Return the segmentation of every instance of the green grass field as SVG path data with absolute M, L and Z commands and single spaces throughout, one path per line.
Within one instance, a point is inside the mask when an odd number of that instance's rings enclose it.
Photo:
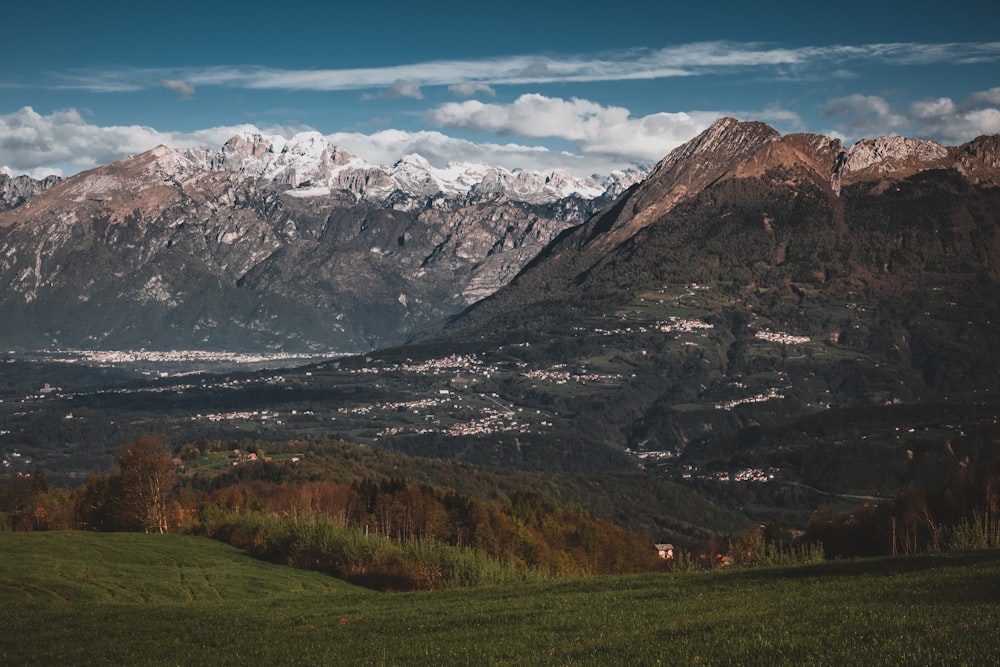
M 683 665 L 788 664 L 988 665 L 1000 663 L 1000 552 L 989 552 L 827 563 L 795 568 L 591 578 L 414 594 L 381 594 L 351 586 L 320 574 L 267 564 L 220 543 L 194 537 L 56 532 L 0 535 L 0 665 L 153 664 L 190 665 L 523 664 L 679 664 Z

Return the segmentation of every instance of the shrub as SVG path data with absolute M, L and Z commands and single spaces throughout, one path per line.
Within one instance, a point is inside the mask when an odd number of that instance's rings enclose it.
M 310 513 L 281 516 L 259 512 L 238 512 L 215 507 L 206 509 L 195 532 L 231 544 L 269 561 L 326 572 L 357 584 L 381 590 L 429 590 L 462 586 L 494 585 L 536 578 L 538 574 L 521 565 L 492 557 L 479 549 L 461 548 L 430 539 L 413 540 L 397 543 L 384 536 L 366 535 L 362 529 L 343 527 L 326 515 Z
M 944 543 L 947 549 L 964 551 L 994 549 L 1000 548 L 1000 520 L 989 513 L 976 510 L 971 518 L 963 518 L 955 526 L 945 529 Z

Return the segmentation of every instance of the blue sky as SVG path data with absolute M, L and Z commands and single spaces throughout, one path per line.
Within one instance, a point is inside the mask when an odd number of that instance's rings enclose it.
M 762 7 L 743 2 L 681 3 L 481 2 L 459 3 L 240 3 L 179 0 L 156 4 L 132 2 L 13 3 L 2 12 L 7 67 L 0 73 L 0 163 L 16 173 L 69 175 L 158 145 L 217 147 L 238 131 L 250 129 L 289 137 L 297 131 L 317 130 L 348 151 L 380 164 L 417 151 L 439 166 L 452 159 L 544 170 L 562 168 L 583 176 L 653 162 L 724 115 L 767 122 L 783 132 L 808 131 L 853 140 L 889 134 L 917 136 L 953 145 L 1000 129 L 1000 4 L 994 1 L 797 3 L 796 7 Z

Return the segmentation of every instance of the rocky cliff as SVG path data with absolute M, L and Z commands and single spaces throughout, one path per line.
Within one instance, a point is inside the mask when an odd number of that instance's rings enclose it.
M 28 176 L 15 176 L 8 168 L 0 168 L 0 213 L 20 206 L 28 200 L 60 182 L 60 177 L 50 176 L 40 180 L 34 179 Z

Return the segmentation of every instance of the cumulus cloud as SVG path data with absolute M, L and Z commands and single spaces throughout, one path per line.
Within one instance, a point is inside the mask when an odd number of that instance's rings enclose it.
M 868 96 L 856 94 L 829 100 L 824 106 L 823 115 L 834 120 L 840 130 L 850 136 L 874 132 L 878 134 L 894 134 L 907 126 L 908 120 L 904 115 L 894 112 L 888 102 L 880 96 Z
M 165 144 L 175 147 L 217 146 L 242 130 L 256 130 L 255 126 L 243 125 L 208 128 L 189 133 L 161 132 L 153 128 L 139 125 L 121 126 L 100 126 L 88 121 L 77 109 L 69 109 L 42 115 L 30 107 L 24 107 L 12 113 L 0 115 L 0 164 L 6 164 L 14 173 L 26 173 L 36 177 L 50 174 L 69 175 Z
M 775 107 L 752 113 L 705 111 L 654 114 L 634 118 L 627 109 L 575 98 L 570 100 L 525 94 L 509 104 L 487 104 L 474 100 L 442 105 L 428 113 L 428 120 L 442 127 L 490 132 L 498 136 L 518 136 L 526 141 L 495 141 L 475 142 L 434 131 L 385 130 L 371 134 L 344 132 L 328 135 L 332 142 L 373 163 L 391 163 L 408 153 L 418 153 L 439 166 L 449 161 L 468 161 L 500 166 L 541 170 L 562 169 L 578 175 L 602 174 L 660 160 L 673 148 L 698 134 L 723 114 L 757 118 L 794 126 L 799 122 L 795 114 Z M 257 131 L 289 137 L 310 127 L 271 127 L 260 130 L 254 125 L 219 126 L 191 132 L 163 132 L 147 126 L 101 126 L 89 121 L 74 109 L 42 115 L 27 107 L 0 117 L 0 161 L 20 173 L 74 173 L 164 144 L 174 147 L 219 146 L 241 131 Z M 571 142 L 574 150 L 555 150 L 539 144 L 546 138 Z
M 195 87 L 186 81 L 179 79 L 160 78 L 160 83 L 163 88 L 178 95 L 183 99 L 189 99 L 195 94 Z
M 15 171 L 38 173 L 41 169 L 53 173 L 71 173 L 117 159 L 122 156 L 155 146 L 163 140 L 153 128 L 139 126 L 121 127 L 99 127 L 88 123 L 76 109 L 59 111 L 43 116 L 28 106 L 9 114 L 0 115 L 0 162 L 7 164 Z
M 52 174 L 66 176 L 165 144 L 176 148 L 191 147 L 218 147 L 239 132 L 261 132 L 289 137 L 309 127 L 270 127 L 261 129 L 254 125 L 217 126 L 192 132 L 162 132 L 147 126 L 100 126 L 86 119 L 79 111 L 72 109 L 44 115 L 27 106 L 15 112 L 0 116 L 0 165 L 7 165 L 12 174 L 28 174 L 37 178 Z M 328 140 L 371 162 L 380 164 L 391 163 L 408 153 L 419 153 L 440 167 L 449 161 L 479 162 L 513 169 L 521 168 L 545 171 L 563 169 L 579 175 L 590 175 L 629 167 L 633 162 L 550 150 L 544 147 L 509 143 L 478 143 L 431 131 L 408 132 L 392 129 L 369 134 L 345 132 L 330 134 Z
M 491 86 L 481 83 L 462 83 L 449 86 L 448 90 L 453 94 L 460 97 L 472 97 L 479 93 L 483 93 L 492 97 L 496 95 L 496 91 Z
M 991 107 L 1000 107 L 1000 87 L 996 87 L 985 91 L 976 92 L 970 95 L 966 100 L 966 105 L 974 108 Z
M 932 118 L 955 113 L 957 107 L 950 98 L 944 97 L 933 99 L 927 99 L 913 102 L 910 106 L 910 110 L 912 115 L 917 118 Z
M 853 95 L 831 100 L 825 106 L 824 115 L 836 124 L 828 133 L 852 139 L 890 134 L 901 134 L 934 140 L 947 145 L 959 144 L 984 134 L 1000 134 L 1000 87 L 983 91 L 978 91 L 957 102 L 947 97 L 928 98 L 895 106 L 888 100 L 880 96 Z
M 537 94 L 525 94 L 509 104 L 488 104 L 475 100 L 441 105 L 427 113 L 427 121 L 443 127 L 489 131 L 501 135 L 514 135 L 527 138 L 560 138 L 573 142 L 580 153 L 633 162 L 650 162 L 659 160 L 675 147 L 692 138 L 725 113 L 715 111 L 701 111 L 670 113 L 659 113 L 633 118 L 627 108 L 613 106 L 604 106 L 588 100 L 552 98 Z M 775 109 L 771 115 L 779 115 Z
M 979 135 L 1000 133 L 1000 88 L 976 93 L 957 103 L 948 98 L 918 101 L 911 104 L 909 108 L 915 135 L 933 139 L 946 144 L 958 144 L 972 139 Z

